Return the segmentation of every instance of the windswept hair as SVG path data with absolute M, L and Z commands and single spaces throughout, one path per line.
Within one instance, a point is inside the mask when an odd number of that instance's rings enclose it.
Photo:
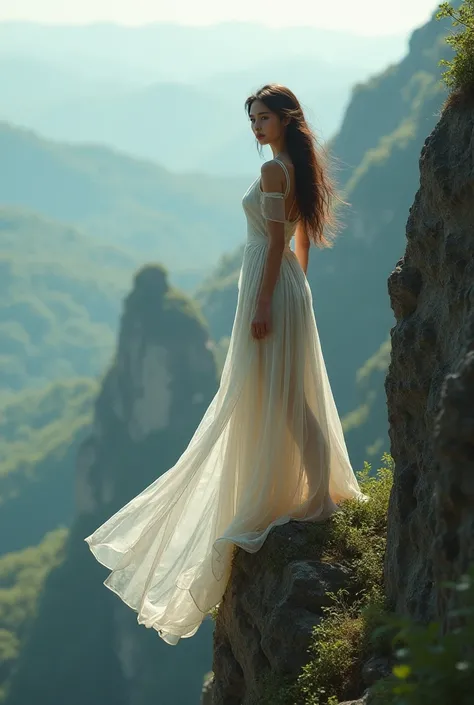
M 333 209 L 334 201 L 339 200 L 333 183 L 328 173 L 326 158 L 317 144 L 315 136 L 307 123 L 300 103 L 291 90 L 282 85 L 273 83 L 265 85 L 245 100 L 246 112 L 250 115 L 251 105 L 256 100 L 262 101 L 269 110 L 277 114 L 282 120 L 288 118 L 289 122 L 286 128 L 286 147 L 295 169 L 295 183 L 296 199 L 300 219 L 307 235 L 314 244 L 320 247 L 330 247 L 336 231 L 336 221 Z

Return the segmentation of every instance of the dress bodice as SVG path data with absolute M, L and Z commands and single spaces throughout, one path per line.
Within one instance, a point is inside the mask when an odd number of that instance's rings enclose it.
M 252 242 L 260 242 L 264 244 L 268 242 L 268 238 L 266 226 L 266 220 L 263 213 L 262 202 L 264 197 L 260 185 L 260 175 L 250 186 L 242 199 L 242 203 L 247 222 L 247 243 Z M 285 220 L 284 224 L 285 232 L 285 243 L 286 249 L 290 249 L 290 244 L 296 230 L 296 221 Z M 287 181 L 287 193 L 289 190 L 289 176 L 285 165 L 280 160 L 275 159 L 284 169 Z

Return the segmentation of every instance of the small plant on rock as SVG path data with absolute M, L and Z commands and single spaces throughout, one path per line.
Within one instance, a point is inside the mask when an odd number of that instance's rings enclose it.
M 452 60 L 442 60 L 440 64 L 446 66 L 447 70 L 443 74 L 443 78 L 448 87 L 454 90 L 474 93 L 474 0 L 464 0 L 455 7 L 449 2 L 443 2 L 439 7 L 436 19 L 451 18 L 455 31 L 446 38 L 446 42 L 454 49 L 455 54 Z
M 456 607 L 448 613 L 448 621 L 452 626 L 444 633 L 439 623 L 433 622 L 427 625 L 416 624 L 410 620 L 386 616 L 384 625 L 377 632 L 394 634 L 392 640 L 397 661 L 391 676 L 378 682 L 373 688 L 371 701 L 376 705 L 446 705 L 471 705 L 474 701 L 474 565 L 468 574 L 462 577 L 457 583 L 448 585 L 454 590 L 458 598 Z
M 325 616 L 315 628 L 310 652 L 313 657 L 304 668 L 297 682 L 298 697 L 291 701 L 291 705 L 330 705 L 359 695 L 363 688 L 361 681 L 361 666 L 375 648 L 370 635 L 381 622 L 384 611 L 383 580 L 383 563 L 386 540 L 386 528 L 388 505 L 392 481 L 393 460 L 386 454 L 382 458 L 384 465 L 374 477 L 370 473 L 370 466 L 367 462 L 358 479 L 362 490 L 369 498 L 367 504 L 349 500 L 342 505 L 342 511 L 334 515 L 328 525 L 323 559 L 333 562 L 341 563 L 349 568 L 351 577 L 348 588 L 332 595 L 332 605 L 324 609 Z M 375 647 L 379 654 L 388 649 L 380 638 Z

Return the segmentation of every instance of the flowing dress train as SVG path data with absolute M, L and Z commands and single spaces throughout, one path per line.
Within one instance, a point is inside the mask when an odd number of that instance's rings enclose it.
M 277 160 L 286 174 L 287 190 L 285 194 L 262 194 L 258 177 L 242 198 L 247 221 L 247 237 L 238 285 L 238 301 L 228 350 L 218 390 L 188 445 L 176 464 L 136 496 L 85 539 L 97 560 L 111 570 L 104 584 L 138 613 L 137 622 L 155 630 L 168 644 L 176 644 L 180 638 L 193 636 L 211 608 L 220 602 L 228 581 L 234 545 L 251 552 L 258 551 L 273 527 L 293 520 L 322 521 L 332 514 L 343 499 L 365 500 L 352 469 L 325 366 L 312 305 L 311 289 L 290 244 L 296 224 L 285 220 L 285 247 L 279 276 L 272 298 L 272 333 L 259 342 L 251 336 L 251 326 L 268 247 L 266 219 L 279 219 L 269 213 L 272 195 L 275 204 L 287 198 L 290 180 L 285 164 Z

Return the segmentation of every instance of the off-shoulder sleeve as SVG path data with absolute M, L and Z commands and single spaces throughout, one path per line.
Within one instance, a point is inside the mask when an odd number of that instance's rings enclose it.
M 283 193 L 275 192 L 261 192 L 261 209 L 263 217 L 267 220 L 286 223 L 285 208 L 285 196 Z

